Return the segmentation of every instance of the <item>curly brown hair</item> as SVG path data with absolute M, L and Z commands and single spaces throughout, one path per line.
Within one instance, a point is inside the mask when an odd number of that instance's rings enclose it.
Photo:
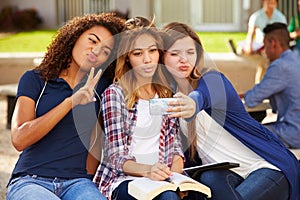
M 125 19 L 120 18 L 114 13 L 102 13 L 100 14 L 91 14 L 74 18 L 58 30 L 52 43 L 48 47 L 44 57 L 40 65 L 35 68 L 35 69 L 40 71 L 42 79 L 47 81 L 53 78 L 58 78 L 59 74 L 65 69 L 69 68 L 72 60 L 72 51 L 75 44 L 79 37 L 87 30 L 95 26 L 102 26 L 109 30 L 112 35 L 113 35 L 115 40 L 113 50 L 110 56 L 107 60 L 102 66 L 103 71 L 105 70 L 103 66 L 108 66 L 105 72 L 106 76 L 114 76 L 114 66 L 112 63 L 114 60 L 116 46 L 118 43 L 118 33 L 120 33 L 124 27 L 125 23 Z

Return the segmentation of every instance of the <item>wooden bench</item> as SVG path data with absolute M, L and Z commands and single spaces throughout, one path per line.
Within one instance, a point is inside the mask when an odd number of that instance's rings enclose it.
M 10 129 L 11 125 L 11 120 L 15 106 L 16 100 L 15 98 L 16 96 L 18 84 L 16 83 L 14 84 L 6 84 L 0 85 L 0 94 L 1 96 L 5 96 L 7 99 L 7 123 L 6 128 L 9 129 Z

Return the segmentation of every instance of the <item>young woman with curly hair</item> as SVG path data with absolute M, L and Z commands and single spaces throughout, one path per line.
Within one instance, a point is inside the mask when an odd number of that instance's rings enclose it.
M 99 15 L 93 14 L 75 18 L 59 29 L 55 38 L 49 47 L 41 64 L 34 69 L 28 71 L 21 77 L 18 88 L 16 105 L 12 119 L 11 136 L 13 145 L 18 151 L 22 151 L 14 169 L 7 190 L 7 199 L 105 199 L 91 180 L 86 168 L 86 163 L 90 146 L 90 139 L 97 121 L 100 104 L 100 95 L 111 82 L 108 76 L 99 77 L 114 57 L 114 49 L 119 40 L 114 36 L 121 31 L 124 25 L 124 20 L 111 13 L 104 13 Z

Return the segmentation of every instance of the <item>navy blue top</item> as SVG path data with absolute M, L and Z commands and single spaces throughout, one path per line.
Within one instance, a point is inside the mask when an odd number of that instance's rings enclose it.
M 88 177 L 86 169 L 86 162 L 90 141 L 90 136 L 98 117 L 100 102 L 99 98 L 101 94 L 111 82 L 109 80 L 102 77 L 99 82 L 96 89 L 97 94 L 94 94 L 98 101 L 82 105 L 75 106 L 49 133 L 39 141 L 25 149 L 20 155 L 13 172 L 13 177 L 25 175 L 35 175 L 49 177 L 72 178 Z M 73 90 L 66 81 L 60 78 L 58 78 L 48 81 L 37 106 L 36 117 L 43 115 L 62 102 L 65 98 L 69 97 L 85 83 L 80 84 Z M 45 83 L 41 78 L 38 71 L 29 70 L 21 77 L 18 88 L 17 97 L 26 96 L 37 102 Z
M 244 106 L 232 85 L 224 75 L 215 71 L 210 71 L 203 75 L 199 81 L 197 89 L 188 95 L 195 100 L 197 106 L 196 109 L 196 113 L 204 109 L 217 122 L 222 126 L 231 134 L 250 149 L 270 163 L 276 166 L 284 173 L 290 184 L 290 199 L 295 200 L 300 200 L 300 166 L 298 161 L 295 157 L 275 135 L 265 127 L 250 116 L 245 109 Z

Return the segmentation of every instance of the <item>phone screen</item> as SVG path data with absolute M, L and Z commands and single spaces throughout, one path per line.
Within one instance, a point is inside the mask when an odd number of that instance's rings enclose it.
M 149 104 L 150 108 L 149 108 L 151 116 L 152 115 L 167 115 L 172 113 L 166 111 L 166 109 L 170 107 L 168 104 L 168 102 L 172 101 L 176 101 L 176 99 L 174 98 L 153 98 L 149 100 Z

